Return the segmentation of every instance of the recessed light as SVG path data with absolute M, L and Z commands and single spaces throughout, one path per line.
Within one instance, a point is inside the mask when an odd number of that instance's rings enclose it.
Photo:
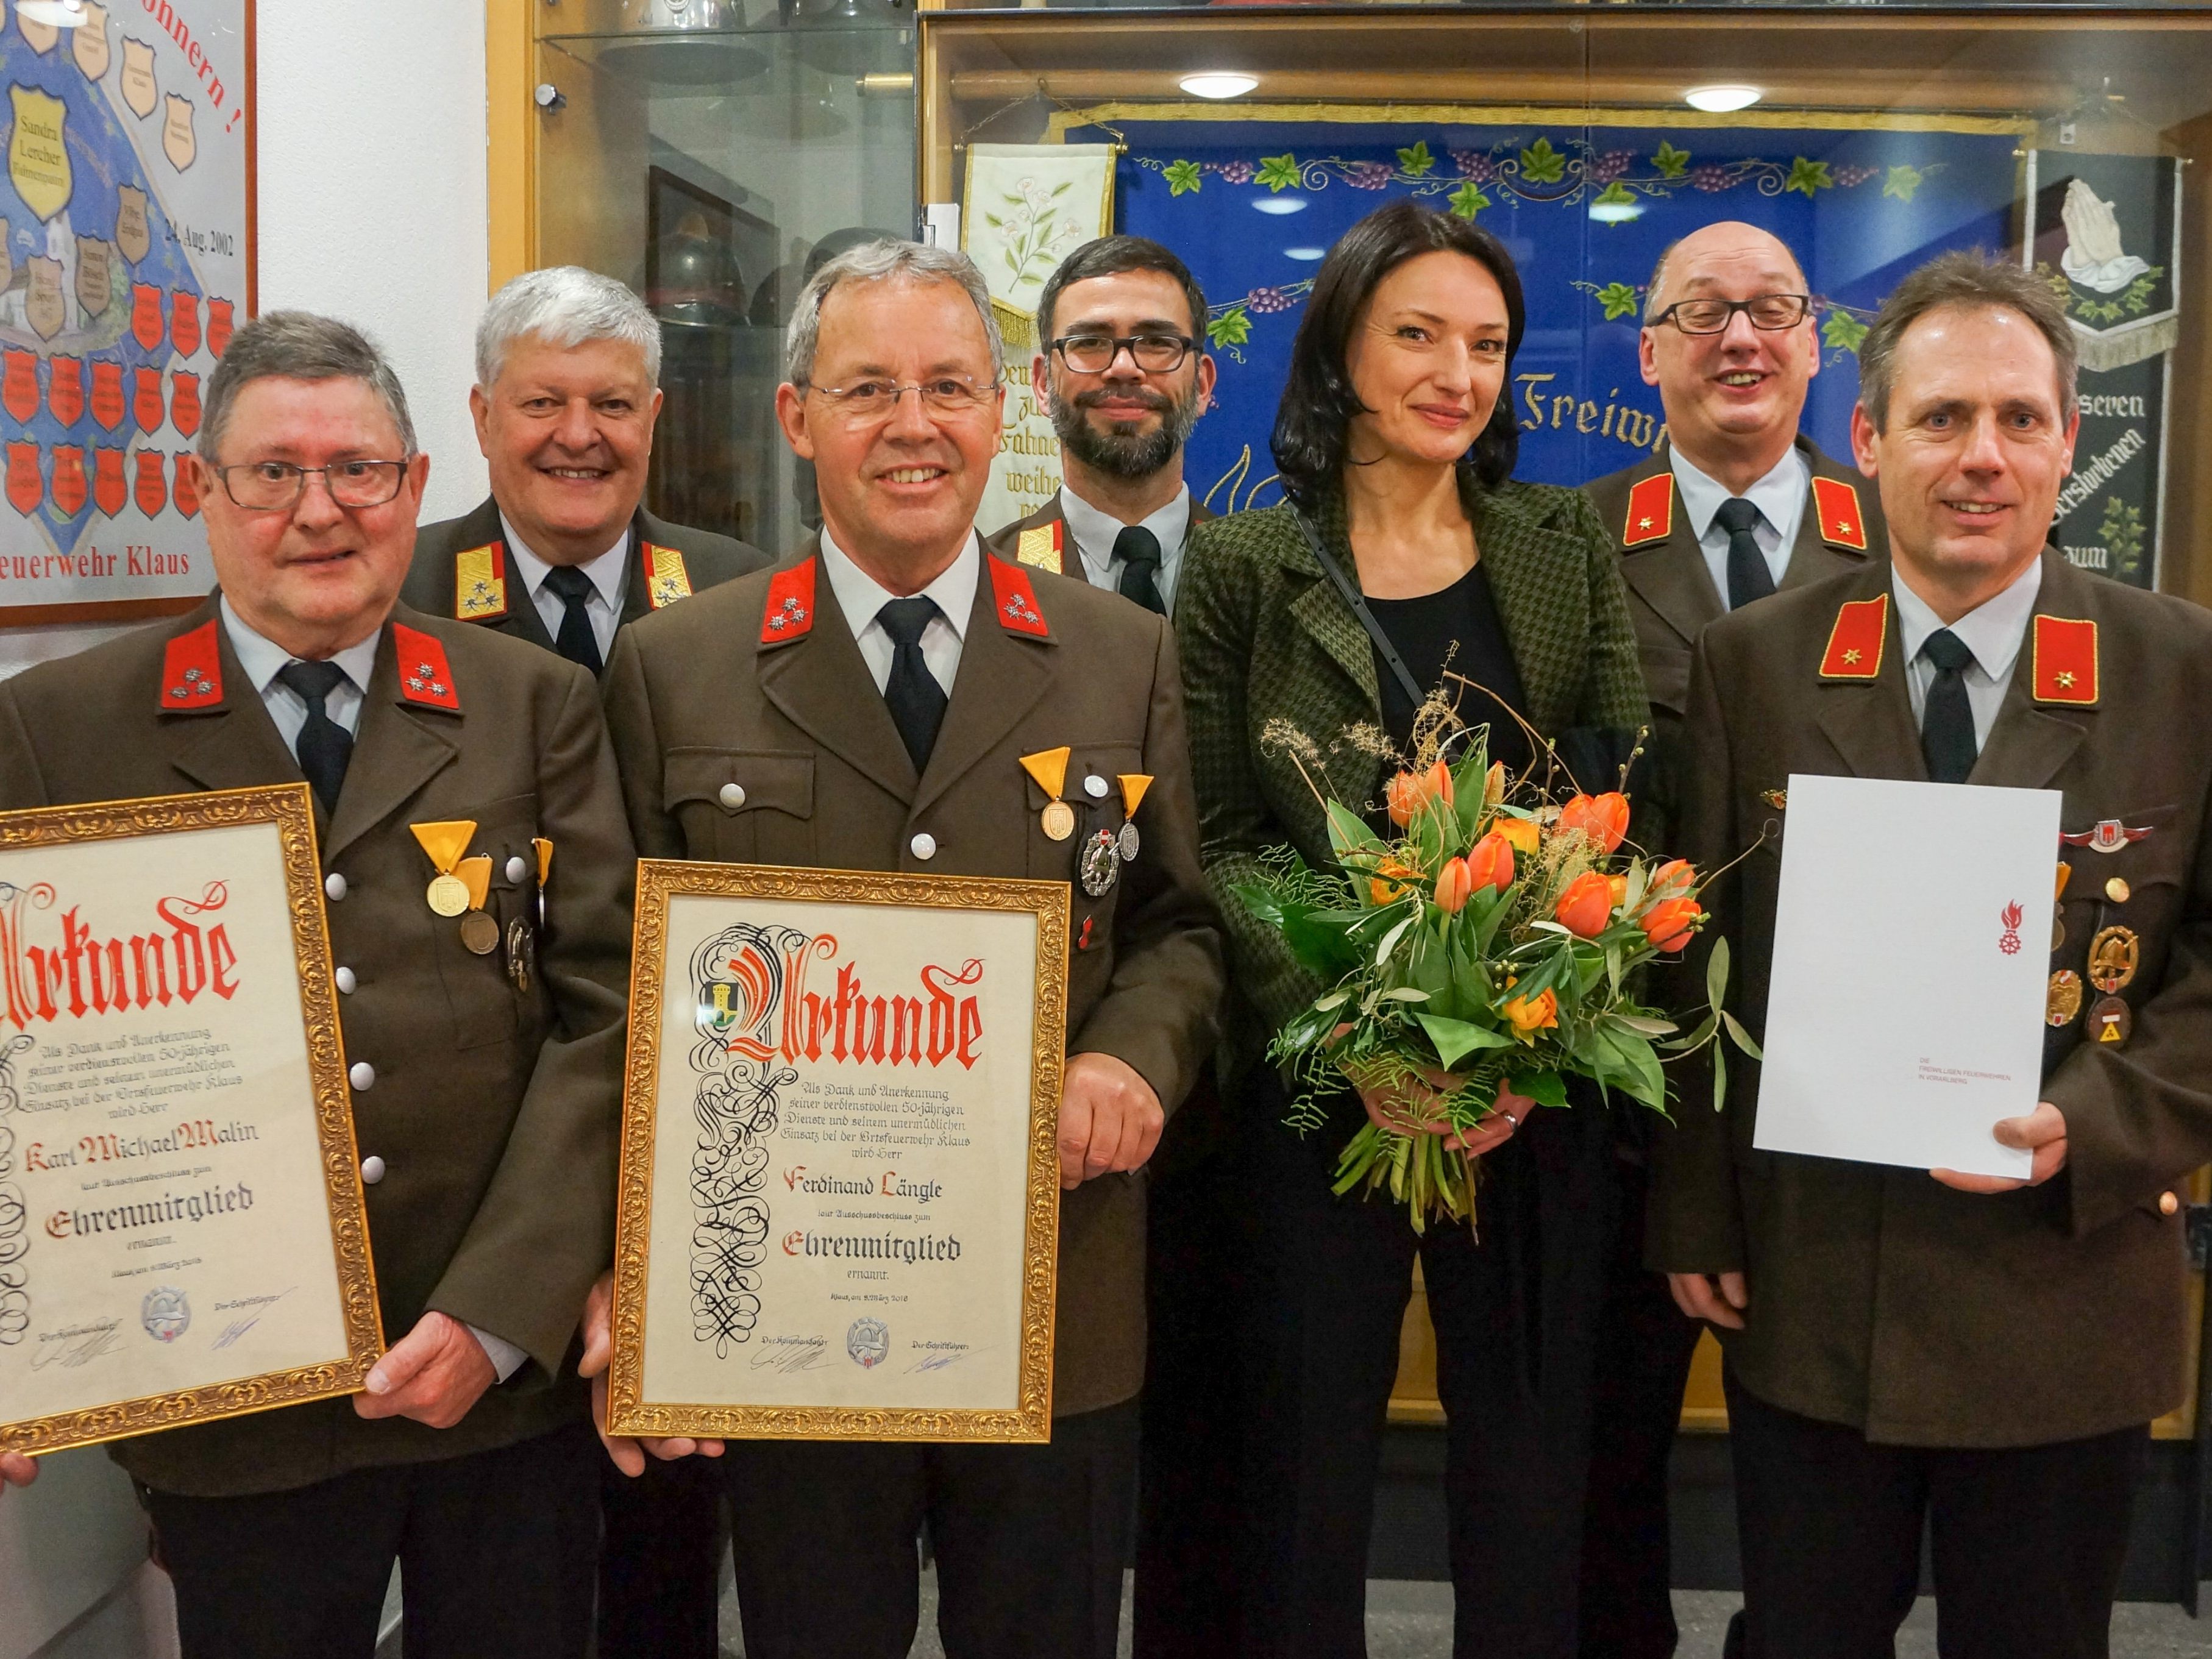
M 1302 246 L 1285 249 L 1285 252 L 1287 258 L 1304 262 L 1318 262 L 1326 257 L 1327 248 L 1316 246 Z
M 1255 210 L 1269 215 L 1285 216 L 1303 210 L 1308 206 L 1307 199 L 1302 196 L 1291 195 L 1272 195 L 1255 198 L 1251 204 Z
M 1685 94 L 1685 101 L 1692 107 L 1705 112 L 1723 113 L 1739 111 L 1759 101 L 1763 94 L 1759 88 L 1745 85 L 1723 84 L 1692 88 Z
M 1190 75 L 1182 78 L 1178 83 L 1181 89 L 1193 96 L 1213 100 L 1224 100 L 1243 95 L 1254 90 L 1259 83 L 1253 76 L 1231 72 L 1208 72 Z
M 90 20 L 85 10 L 84 0 L 20 0 L 17 11 L 27 21 L 55 27 L 75 28 L 86 25 Z
M 1632 202 L 1594 203 L 1589 210 L 1589 217 L 1601 223 L 1617 223 L 1629 222 L 1639 216 L 1644 210 L 1642 203 Z

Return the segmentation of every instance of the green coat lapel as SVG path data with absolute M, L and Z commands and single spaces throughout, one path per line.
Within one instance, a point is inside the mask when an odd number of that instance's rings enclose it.
M 1509 487 L 1480 497 L 1475 515 L 1476 543 L 1527 698 L 1526 717 L 1539 731 L 1556 734 L 1576 724 L 1576 707 L 1587 665 L 1589 595 L 1586 586 L 1561 585 L 1558 574 L 1583 567 L 1586 550 L 1579 538 L 1536 523 Z

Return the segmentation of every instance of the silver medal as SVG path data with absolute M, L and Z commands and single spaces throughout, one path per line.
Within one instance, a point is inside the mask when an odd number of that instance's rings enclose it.
M 1118 839 L 1118 851 L 1120 858 L 1125 862 L 1133 861 L 1139 853 L 1141 843 L 1139 835 L 1133 823 L 1125 821 L 1120 830 Z
M 1082 889 L 1091 898 L 1103 897 L 1115 884 L 1121 862 L 1118 839 L 1113 831 L 1101 830 L 1086 840 L 1079 862 Z

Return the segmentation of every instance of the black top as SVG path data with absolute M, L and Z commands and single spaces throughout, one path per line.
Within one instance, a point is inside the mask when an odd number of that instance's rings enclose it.
M 1367 599 L 1370 611 L 1424 690 L 1443 685 L 1468 726 L 1489 726 L 1489 759 L 1505 763 L 1509 778 L 1526 770 L 1534 757 L 1528 736 L 1506 709 L 1525 714 L 1526 694 L 1482 564 L 1479 562 L 1447 589 L 1413 599 Z M 1376 671 L 1385 728 L 1402 751 L 1408 747 L 1416 710 L 1377 652 Z

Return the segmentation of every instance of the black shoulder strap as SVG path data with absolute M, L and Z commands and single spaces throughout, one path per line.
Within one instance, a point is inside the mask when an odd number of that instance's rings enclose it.
M 1378 653 L 1390 670 L 1411 706 L 1418 711 L 1425 697 L 1402 657 L 1374 617 L 1361 592 L 1326 548 L 1320 535 L 1303 511 L 1293 507 L 1293 516 L 1310 552 L 1360 623 Z

